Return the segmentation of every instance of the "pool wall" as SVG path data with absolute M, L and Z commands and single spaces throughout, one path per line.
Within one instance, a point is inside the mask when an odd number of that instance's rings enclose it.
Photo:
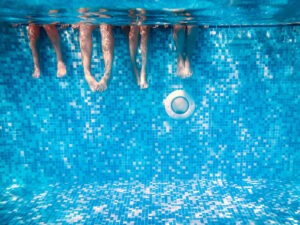
M 149 49 L 148 72 L 149 89 L 141 91 L 134 82 L 128 48 L 128 39 L 119 27 L 114 28 L 115 50 L 112 78 L 108 91 L 101 93 L 91 92 L 84 78 L 79 43 L 79 32 L 71 28 L 59 29 L 64 57 L 68 72 L 65 78 L 57 79 L 55 53 L 45 33 L 41 33 L 40 52 L 42 72 L 40 79 L 33 79 L 31 75 L 33 67 L 26 26 L 12 27 L 5 25 L 0 27 L 1 38 L 0 47 L 0 63 L 1 67 L 0 86 L 0 184 L 4 187 L 14 184 L 27 184 L 55 182 L 90 181 L 104 182 L 133 180 L 146 181 L 160 181 L 178 179 L 257 179 L 299 179 L 300 172 L 300 53 L 300 26 L 236 27 L 221 27 L 201 28 L 192 60 L 194 73 L 192 78 L 183 80 L 176 76 L 176 57 L 171 28 L 152 28 Z M 189 119 L 178 121 L 169 118 L 164 108 L 163 101 L 173 90 L 185 89 L 194 99 L 196 104 L 195 112 Z M 92 71 L 98 79 L 103 73 L 103 59 L 101 50 L 99 28 L 93 31 L 93 42 Z

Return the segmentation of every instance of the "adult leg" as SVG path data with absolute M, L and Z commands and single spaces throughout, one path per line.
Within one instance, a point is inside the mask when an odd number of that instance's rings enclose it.
M 194 50 L 198 32 L 198 26 L 187 26 L 187 40 L 186 51 L 185 68 L 185 77 L 189 77 L 192 76 L 192 71 L 190 63 L 191 56 L 193 51 Z
M 92 91 L 96 91 L 98 83 L 92 75 L 90 69 L 91 62 L 92 44 L 92 31 L 94 28 L 93 26 L 84 24 L 80 24 L 80 46 L 83 64 L 84 71 L 84 75 Z
M 181 77 L 184 77 L 184 50 L 185 36 L 185 32 L 186 26 L 182 25 L 174 25 L 173 30 L 173 36 L 175 43 L 177 55 L 177 75 Z
M 148 54 L 148 42 L 149 38 L 150 28 L 149 26 L 141 26 L 140 28 L 141 40 L 141 44 L 140 42 L 141 47 L 142 61 L 141 73 L 140 80 L 140 86 L 142 89 L 147 88 L 148 88 L 148 85 L 146 75 L 147 58 Z
M 45 25 L 43 26 L 46 32 L 54 47 L 56 53 L 57 61 L 57 77 L 62 77 L 66 75 L 66 67 L 63 61 L 62 56 L 60 43 L 60 39 L 59 34 L 55 26 L 56 25 Z
M 39 38 L 40 34 L 40 27 L 37 25 L 33 24 L 29 24 L 28 31 L 30 43 L 30 47 L 32 52 L 33 61 L 34 65 L 34 70 L 32 76 L 32 77 L 37 78 L 41 77 L 40 76 L 40 71 L 39 58 L 37 48 L 37 42 Z
M 129 46 L 131 62 L 133 67 L 133 71 L 138 85 L 140 84 L 140 79 L 138 70 L 136 60 L 136 55 L 137 51 L 138 43 L 139 27 L 134 25 L 132 25 L 131 27 L 130 25 L 129 38 Z
M 97 90 L 101 91 L 105 91 L 107 88 L 107 82 L 109 81 L 111 74 L 113 60 L 114 50 L 114 39 L 113 35 L 112 26 L 107 24 L 101 24 L 100 27 L 102 49 L 104 60 L 105 69 L 104 70 L 104 74 L 97 86 Z

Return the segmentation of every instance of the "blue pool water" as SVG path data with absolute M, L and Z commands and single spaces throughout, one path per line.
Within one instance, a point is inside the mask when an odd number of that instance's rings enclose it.
M 79 45 L 78 30 L 58 28 L 61 38 L 64 59 L 67 65 L 67 77 L 56 79 L 56 61 L 54 51 L 46 34 L 42 31 L 40 44 L 41 79 L 33 79 L 31 75 L 33 67 L 27 34 L 27 24 L 15 28 L 6 23 L 0 26 L 1 39 L 0 46 L 0 102 L 0 224 L 298 224 L 300 220 L 300 75 L 300 27 L 296 25 L 248 26 L 219 26 L 201 27 L 192 61 L 194 73 L 191 78 L 183 80 L 176 76 L 176 53 L 171 28 L 160 27 L 151 30 L 148 73 L 149 88 L 141 91 L 134 82 L 129 56 L 128 39 L 119 27 L 114 27 L 115 49 L 112 77 L 108 90 L 103 93 L 91 92 L 84 78 Z M 197 107 L 191 117 L 185 120 L 173 120 L 165 111 L 163 100 L 174 90 L 186 90 L 193 98 Z M 98 28 L 93 33 L 92 71 L 97 78 L 101 77 L 104 68 Z
M 146 18 L 143 23 L 148 24 L 177 23 L 181 22 L 186 23 L 194 23 L 206 25 L 225 25 L 282 24 L 299 23 L 300 19 L 300 15 L 299 11 L 300 3 L 298 0 L 204 0 L 126 0 L 117 0 L 113 1 L 101 0 L 91 0 L 87 1 L 73 0 L 66 1 L 56 0 L 33 0 L 29 1 L 19 0 L 2 0 L 0 3 L 0 22 L 21 23 L 35 22 L 39 24 L 55 22 L 70 23 L 75 23 L 83 21 L 97 24 L 101 22 L 109 23 L 117 25 L 124 24 L 138 23 L 141 17 L 136 14 L 133 16 L 129 16 L 128 10 L 133 9 L 143 9 L 147 11 L 143 14 Z

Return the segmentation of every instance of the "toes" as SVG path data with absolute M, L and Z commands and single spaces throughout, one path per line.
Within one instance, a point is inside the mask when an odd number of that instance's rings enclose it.
M 102 92 L 103 91 L 103 87 L 101 86 L 99 87 L 98 87 L 97 91 L 100 92 Z
M 140 88 L 143 89 L 144 89 L 148 88 L 148 83 L 147 82 L 143 82 L 140 84 Z
M 176 73 L 177 75 L 178 76 L 182 78 L 184 78 L 186 74 L 185 69 L 183 68 L 179 68 Z
M 66 75 L 66 70 L 61 70 L 57 72 L 57 77 L 61 78 L 62 77 Z
M 40 77 L 40 73 L 36 72 L 35 71 L 32 75 L 32 77 L 36 79 Z
M 101 92 L 101 87 L 102 89 L 101 84 L 97 84 L 96 87 L 96 91 Z
M 66 67 L 64 63 L 58 63 L 57 72 L 57 77 L 62 77 L 66 75 Z
M 189 70 L 187 71 L 186 72 L 184 78 L 188 78 L 192 76 L 192 72 Z
M 93 92 L 96 92 L 97 90 L 97 85 L 95 84 L 91 84 L 90 87 Z
M 97 87 L 97 91 L 102 92 L 104 92 L 107 88 L 107 86 L 103 83 L 98 83 Z

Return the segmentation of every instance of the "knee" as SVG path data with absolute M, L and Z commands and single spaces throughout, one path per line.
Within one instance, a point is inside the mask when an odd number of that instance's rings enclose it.
M 106 24 L 101 24 L 100 27 L 101 30 L 112 32 L 112 25 Z
M 55 25 L 51 24 L 49 25 L 44 25 L 43 27 L 47 33 L 50 32 L 52 32 L 50 33 L 56 32 L 56 28 Z
M 149 27 L 147 26 L 141 26 L 140 29 L 140 34 L 141 36 L 145 36 L 148 35 L 149 31 Z
M 132 40 L 137 39 L 138 31 L 139 27 L 137 26 L 130 26 L 129 36 L 129 40 Z
M 94 27 L 90 25 L 82 24 L 80 24 L 79 27 L 80 33 L 91 33 Z
M 38 39 L 40 35 L 40 30 L 38 29 L 40 29 L 38 25 L 30 24 L 28 28 L 28 33 L 30 42 L 34 42 Z
M 100 28 L 101 36 L 103 41 L 104 40 L 106 42 L 113 42 L 113 38 L 114 40 L 113 36 L 112 27 L 111 25 L 101 25 Z
M 86 41 L 90 39 L 91 39 L 91 30 L 86 27 L 84 27 L 80 26 L 80 41 Z

